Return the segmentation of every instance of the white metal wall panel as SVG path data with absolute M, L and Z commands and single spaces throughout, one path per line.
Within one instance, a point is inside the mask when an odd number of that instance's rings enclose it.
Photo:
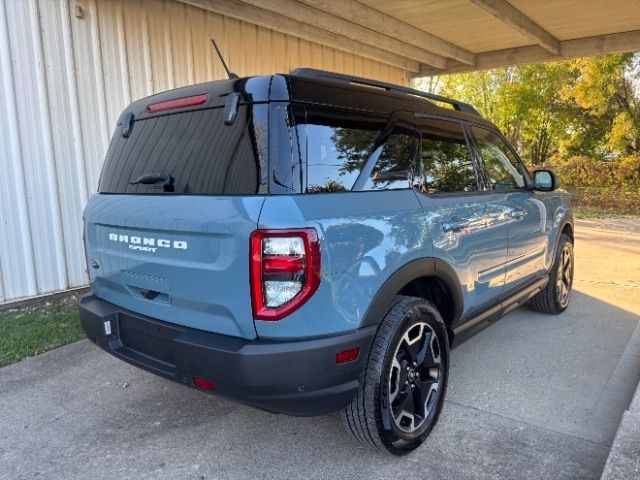
M 87 199 L 86 173 L 82 159 L 82 145 L 79 110 L 73 63 L 73 55 L 70 37 L 70 19 L 65 0 L 39 0 L 40 25 L 43 41 L 43 52 L 47 83 L 48 101 L 51 123 L 51 134 L 56 175 L 55 182 L 59 187 L 58 196 L 61 215 L 64 256 L 59 263 L 66 266 L 65 287 L 77 287 L 87 282 L 84 267 L 83 246 L 81 241 L 82 227 L 82 209 Z
M 81 235 L 82 226 L 81 211 L 88 197 L 96 188 L 103 159 L 116 121 L 121 111 L 130 101 L 172 88 L 226 77 L 223 68 L 212 52 L 209 36 L 214 35 L 233 71 L 241 76 L 288 71 L 301 65 L 373 77 L 396 83 L 408 83 L 406 72 L 383 64 L 275 32 L 260 26 L 225 17 L 171 0 L 0 0 L 0 92 L 3 98 L 0 119 L 0 303 L 83 285 L 86 281 Z
M 20 2 L 12 1 L 6 3 L 9 28 L 9 50 L 13 66 L 13 84 L 15 92 L 17 120 L 21 155 L 27 198 L 27 208 L 31 233 L 33 262 L 35 266 L 37 293 L 51 292 L 65 288 L 66 267 L 64 259 L 58 185 L 53 155 L 51 123 L 47 100 L 49 94 L 46 84 L 38 8 L 35 2 Z
M 33 295 L 37 294 L 34 265 L 32 257 L 31 236 L 28 218 L 22 157 L 17 118 L 17 105 L 13 77 L 13 67 L 9 47 L 9 22 L 6 11 L 6 5 L 2 2 L 0 9 L 0 89 L 3 99 L 0 111 L 0 159 L 3 172 L 0 178 L 0 265 L 3 287 L 3 300 Z
M 73 63 L 76 74 L 81 133 L 83 148 L 83 158 L 86 175 L 87 192 L 95 192 L 99 177 L 101 164 L 108 145 L 110 131 L 113 127 L 107 124 L 107 99 L 104 85 L 103 62 L 98 23 L 98 12 L 95 0 L 89 0 L 77 3 L 73 0 L 69 0 L 68 8 L 71 21 L 71 39 L 74 54 Z M 75 5 L 81 5 L 85 8 L 83 18 L 75 18 Z M 113 69 L 118 68 L 118 64 L 107 61 L 108 68 Z M 112 95 L 121 95 L 121 92 L 112 92 Z

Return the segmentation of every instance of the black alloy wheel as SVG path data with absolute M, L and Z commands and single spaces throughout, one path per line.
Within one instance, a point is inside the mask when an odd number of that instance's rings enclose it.
M 360 443 L 385 453 L 404 455 L 419 447 L 426 439 L 438 420 L 445 398 L 449 366 L 449 343 L 447 329 L 438 310 L 431 302 L 418 297 L 399 296 L 391 306 L 381 323 L 368 356 L 367 366 L 360 379 L 360 387 L 352 401 L 342 412 L 343 420 L 347 428 Z

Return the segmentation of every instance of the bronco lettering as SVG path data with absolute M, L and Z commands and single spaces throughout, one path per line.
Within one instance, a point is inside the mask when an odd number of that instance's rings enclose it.
M 108 237 L 110 241 L 128 244 L 130 249 L 135 250 L 151 252 L 155 253 L 157 251 L 157 247 L 164 248 L 171 248 L 184 250 L 188 249 L 188 245 L 187 241 L 181 240 L 176 240 L 172 241 L 167 239 L 126 235 L 122 234 L 110 233 Z

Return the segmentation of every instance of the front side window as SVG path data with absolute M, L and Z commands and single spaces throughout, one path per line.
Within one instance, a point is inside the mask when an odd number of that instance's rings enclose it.
M 518 189 L 525 186 L 524 168 L 515 155 L 503 139 L 489 130 L 477 127 L 471 127 L 471 132 L 477 147 L 480 160 L 482 164 L 481 175 L 485 190 L 505 190 Z
M 417 118 L 417 126 L 421 137 L 420 150 L 419 174 L 414 184 L 415 188 L 425 193 L 469 192 L 478 190 L 478 187 L 471 155 L 461 125 L 455 122 L 424 118 Z

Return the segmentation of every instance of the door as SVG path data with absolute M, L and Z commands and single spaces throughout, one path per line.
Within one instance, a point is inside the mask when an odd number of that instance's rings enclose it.
M 480 179 L 482 186 L 486 191 L 501 192 L 506 195 L 506 220 L 508 227 L 508 245 L 505 284 L 505 292 L 515 290 L 543 274 L 545 267 L 545 260 L 548 247 L 549 231 L 552 225 L 552 208 L 547 199 L 527 187 L 530 180 L 527 170 L 506 141 L 494 131 L 474 126 L 470 130 L 476 147 L 480 164 Z
M 461 283 L 464 303 L 462 318 L 495 304 L 503 292 L 507 252 L 506 197 L 502 192 L 481 191 L 470 149 L 460 122 L 417 116 L 416 123 L 420 136 L 419 179 L 414 185 L 423 208 L 434 247 L 434 256 L 443 260 L 452 266 Z

